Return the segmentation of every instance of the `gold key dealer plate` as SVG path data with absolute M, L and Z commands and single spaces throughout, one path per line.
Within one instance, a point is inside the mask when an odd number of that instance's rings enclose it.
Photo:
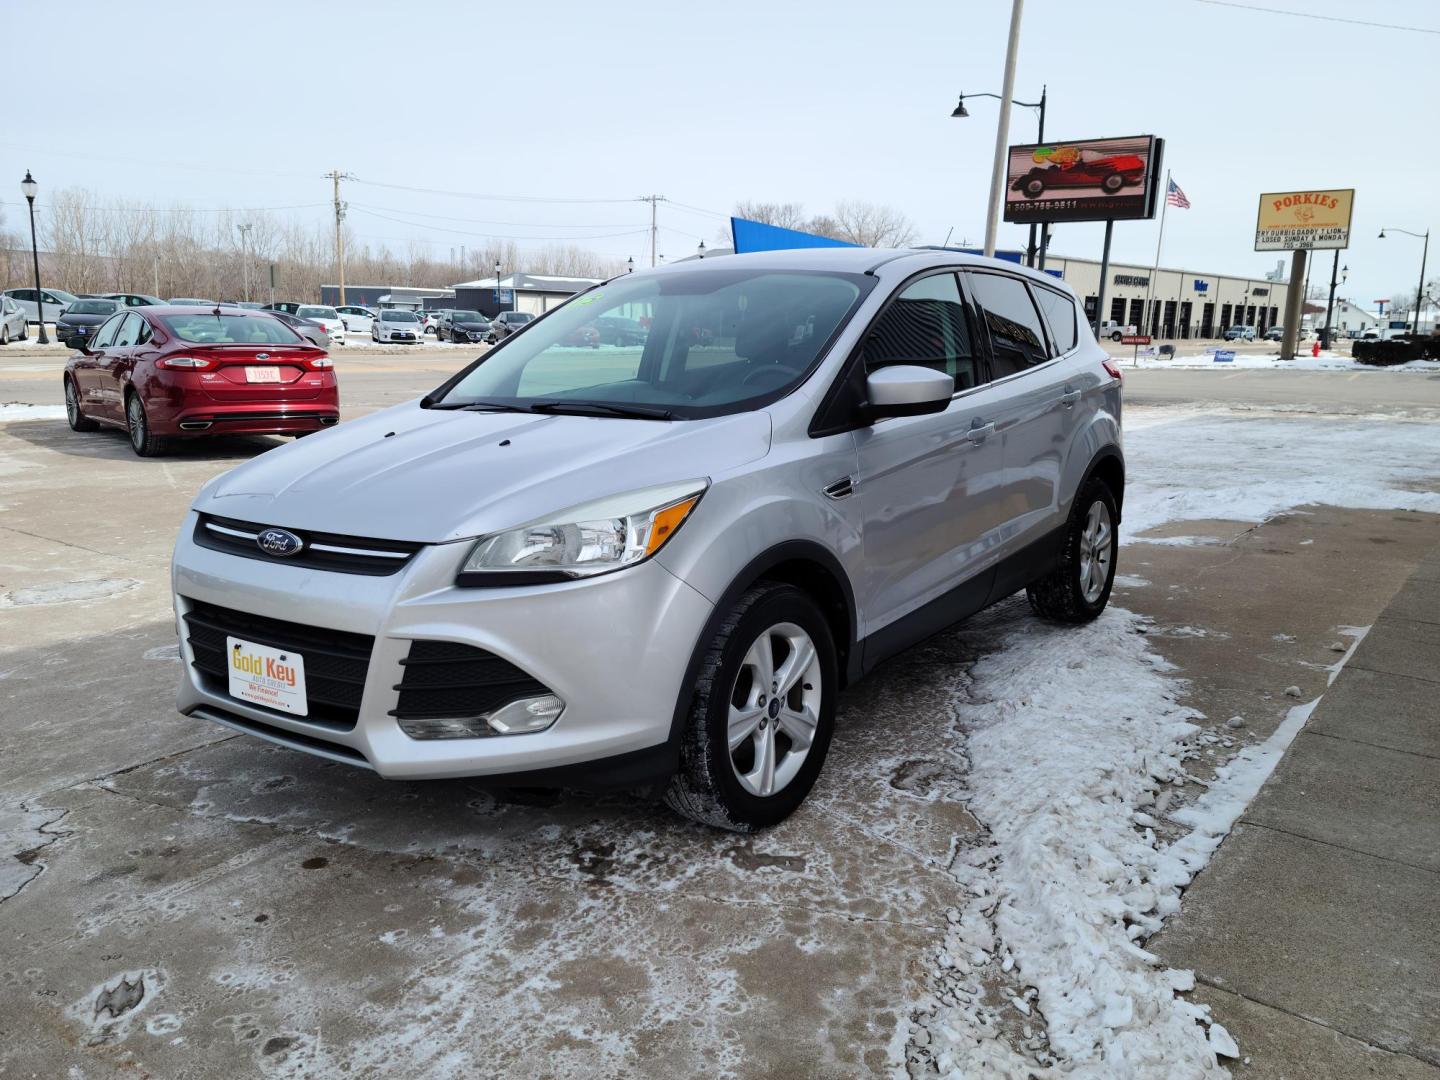
M 228 688 L 232 697 L 266 707 L 302 716 L 308 713 L 303 657 L 299 654 L 227 636 Z
M 247 382 L 254 383 L 277 383 L 281 381 L 280 370 L 278 366 L 249 366 L 245 368 Z

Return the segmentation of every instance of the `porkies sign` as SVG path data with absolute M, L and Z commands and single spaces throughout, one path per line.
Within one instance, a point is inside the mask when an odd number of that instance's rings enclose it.
M 1261 194 L 1260 199 L 1255 242 L 1255 251 L 1285 251 L 1347 248 L 1353 205 L 1354 189 L 1338 189 Z

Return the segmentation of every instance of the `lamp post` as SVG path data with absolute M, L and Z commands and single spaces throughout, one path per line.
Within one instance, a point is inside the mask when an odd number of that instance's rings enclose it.
M 1037 143 L 1044 143 L 1045 119 L 1048 87 L 1042 85 L 1042 93 L 1038 102 L 1028 103 L 1012 99 L 1012 104 L 1038 110 L 1038 126 Z M 1037 250 L 1037 233 L 1035 223 L 1029 226 L 1029 237 L 1027 245 L 1027 264 L 1032 267 L 1036 266 Z M 966 95 L 961 93 L 956 107 L 951 114 L 951 118 L 968 118 L 969 114 L 964 105 Z M 989 93 L 970 94 L 969 97 L 984 97 L 1000 99 L 1000 95 Z
M 626 270 L 627 273 L 633 273 L 634 269 L 634 261 L 633 256 L 627 259 Z
M 702 238 L 697 249 L 697 257 L 703 260 L 705 257 L 706 247 Z
M 38 247 L 34 211 L 34 202 L 39 189 L 28 168 L 21 185 L 22 192 L 28 203 L 32 242 L 32 255 L 35 283 L 38 330 L 37 343 L 48 344 L 49 340 L 45 328 L 43 295 L 38 260 Z
M 495 284 L 494 297 L 494 301 L 498 313 L 501 293 L 500 286 L 501 263 L 497 257 L 493 267 Z
M 1420 332 L 1420 314 L 1424 299 L 1424 281 L 1428 248 L 1429 229 L 1423 234 L 1417 233 L 1402 229 L 1393 228 L 1390 230 L 1414 237 L 1423 239 L 1422 258 L 1419 283 L 1417 294 L 1413 335 L 1418 336 Z M 1380 239 L 1386 238 L 1386 228 L 1382 228 L 1379 234 Z

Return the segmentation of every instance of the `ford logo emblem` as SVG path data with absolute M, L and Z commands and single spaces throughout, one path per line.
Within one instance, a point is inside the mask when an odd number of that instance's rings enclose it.
M 265 360 L 270 358 L 270 354 L 262 352 L 263 353 L 257 353 L 254 357 L 258 360 Z
M 292 556 L 301 551 L 304 544 L 300 537 L 286 530 L 278 528 L 267 528 L 258 534 L 256 542 L 261 551 L 268 555 L 282 558 Z

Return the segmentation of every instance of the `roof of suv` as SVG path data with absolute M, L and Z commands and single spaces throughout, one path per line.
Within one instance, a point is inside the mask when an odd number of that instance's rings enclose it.
M 699 272 L 721 266 L 728 268 L 749 268 L 775 270 L 817 270 L 847 273 L 872 273 L 888 263 L 905 261 L 907 270 L 921 270 L 928 266 L 974 265 L 1005 269 L 1053 286 L 1063 285 L 1061 279 L 1013 262 L 989 258 L 950 248 L 894 248 L 827 247 L 794 249 L 727 255 L 710 260 L 689 259 L 644 272 L 669 274 Z

